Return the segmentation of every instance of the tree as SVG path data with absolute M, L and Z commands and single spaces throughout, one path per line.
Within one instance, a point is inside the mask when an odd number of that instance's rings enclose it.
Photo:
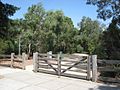
M 120 31 L 119 33 L 120 27 L 120 0 L 87 0 L 87 4 L 91 5 L 95 5 L 99 8 L 97 10 L 98 14 L 98 18 L 105 20 L 110 19 L 111 19 L 111 23 L 109 25 L 107 31 L 104 31 L 103 34 L 101 38 L 101 42 L 102 42 L 101 46 L 104 47 L 105 51 L 103 52 L 105 52 L 107 57 L 105 58 L 110 59 L 120 59 L 119 54 L 120 56 L 120 50 L 119 43 L 120 45 L 119 41 L 120 37 L 119 35 Z
M 116 21 L 112 20 L 112 22 L 109 26 L 107 30 L 108 31 L 104 31 L 102 37 L 101 36 L 102 41 L 102 45 L 105 49 L 106 55 L 107 57 L 105 58 L 110 59 L 120 59 L 120 45 L 119 47 L 120 43 L 120 28 L 116 26 L 116 23 L 115 25 Z
M 79 43 L 82 48 L 83 46 L 83 51 L 87 52 L 87 53 L 91 54 L 95 53 L 95 51 L 99 44 L 99 37 L 102 31 L 102 28 L 99 22 L 95 20 L 91 20 L 91 18 L 85 17 L 84 16 L 79 24 L 80 29 L 79 32 L 80 38 L 79 36 L 80 40 Z
M 87 0 L 87 4 L 90 5 L 94 5 L 98 7 L 97 11 L 98 13 L 97 17 L 104 20 L 112 18 L 112 20 L 116 20 L 117 23 L 116 24 L 120 26 L 120 0 Z
M 16 11 L 16 10 L 20 9 L 17 7 L 9 4 L 5 4 L 0 1 L 0 37 L 8 36 L 7 35 L 9 31 L 8 30 L 9 24 L 11 20 L 10 21 L 9 16 L 12 16 Z
M 30 45 L 32 50 L 32 51 L 36 51 L 37 49 L 38 43 L 40 43 L 40 41 L 38 37 L 39 37 L 40 33 L 41 29 L 42 31 L 45 14 L 45 12 L 44 8 L 43 8 L 41 3 L 36 4 L 38 5 L 32 5 L 32 6 L 28 8 L 28 12 L 24 15 L 25 17 L 24 21 L 22 22 L 24 23 L 23 30 L 21 34 L 23 35 L 25 36 L 23 36 L 25 40 L 23 41 L 27 41 L 22 43 L 26 44 L 24 43 L 28 44 L 24 46 L 29 46 L 29 52 L 30 50 Z
M 14 49 L 14 42 L 13 38 L 15 38 L 16 34 L 17 31 L 12 28 L 13 26 L 13 22 L 15 25 L 14 21 L 9 18 L 11 16 L 16 12 L 19 8 L 15 6 L 9 4 L 5 4 L 0 1 L 0 45 L 1 43 L 0 49 L 0 53 L 7 53 L 7 54 L 11 53 Z
M 44 30 L 47 32 L 52 31 L 53 35 L 54 35 L 54 39 L 53 40 L 52 38 L 53 42 L 48 44 L 51 46 L 49 46 L 49 50 L 53 50 L 53 52 L 56 52 L 54 53 L 61 51 L 65 52 L 63 53 L 71 52 L 70 50 L 72 43 L 70 43 L 74 41 L 72 41 L 73 35 L 72 37 L 73 30 L 74 28 L 73 23 L 71 19 L 72 18 L 70 18 L 66 16 L 63 15 L 65 14 L 61 11 L 57 10 L 58 11 L 51 11 L 47 12 L 44 24 Z

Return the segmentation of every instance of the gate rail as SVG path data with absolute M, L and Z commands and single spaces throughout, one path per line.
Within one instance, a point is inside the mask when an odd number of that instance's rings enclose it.
M 55 72 L 54 73 L 60 77 L 60 76 L 65 74 L 67 70 L 68 71 L 76 71 L 74 70 L 70 70 L 74 68 L 75 68 L 79 69 L 77 68 L 81 69 L 82 68 L 80 67 L 85 68 L 86 71 L 81 71 L 82 72 L 86 73 L 88 75 L 84 76 L 86 77 L 85 79 L 94 81 L 95 83 L 96 79 L 97 75 L 96 77 L 97 70 L 93 68 L 96 68 L 97 66 L 96 62 L 97 62 L 96 60 L 97 56 L 95 55 L 89 56 L 91 55 L 82 54 L 78 54 L 68 55 L 70 56 L 68 57 L 72 59 L 65 58 L 64 58 L 62 53 L 61 52 L 58 54 L 52 54 L 51 52 L 46 54 L 41 54 L 37 52 L 35 53 L 33 53 L 33 71 L 36 72 L 40 71 L 41 69 L 41 67 L 51 69 Z M 64 66 L 68 68 L 63 68 Z M 44 63 L 45 65 L 45 66 L 43 65 Z M 45 71 L 43 70 L 42 70 L 43 72 Z M 77 58 L 76 60 L 74 59 Z M 85 66 L 84 64 L 85 62 Z M 80 72 L 80 70 L 78 71 Z M 66 62 L 68 63 L 65 63 Z M 68 64 L 70 65 L 67 65 Z

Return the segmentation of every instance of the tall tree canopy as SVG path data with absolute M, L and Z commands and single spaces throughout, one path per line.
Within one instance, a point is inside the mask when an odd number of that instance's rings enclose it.
M 97 12 L 98 12 L 98 16 L 96 17 L 103 19 L 104 20 L 112 18 L 112 19 L 116 20 L 117 23 L 120 27 L 120 0 L 87 0 L 87 4 L 92 5 L 94 5 L 98 7 Z
M 95 52 L 95 51 L 99 45 L 99 37 L 103 29 L 102 25 L 96 20 L 92 20 L 91 18 L 87 17 L 83 17 L 80 23 L 79 22 L 80 31 L 79 29 L 80 39 L 79 41 L 81 45 L 82 46 L 84 51 L 90 54 L 96 53 Z
M 5 36 L 3 35 L 7 35 L 8 31 L 8 29 L 10 21 L 9 16 L 12 16 L 16 11 L 16 10 L 20 9 L 17 7 L 9 4 L 5 4 L 0 1 L 0 37 Z
M 71 44 L 67 44 L 69 43 L 68 40 L 70 41 L 72 37 L 70 35 L 74 28 L 73 22 L 72 21 L 70 17 L 64 16 L 64 14 L 63 12 L 59 10 L 55 11 L 45 11 L 45 9 L 43 8 L 41 3 L 40 3 L 36 5 L 32 5 L 32 6 L 28 8 L 28 12 L 25 15 L 25 20 L 26 28 L 24 28 L 24 31 L 22 35 L 25 35 L 26 39 L 28 39 L 27 41 L 32 44 L 32 47 L 33 51 L 46 52 L 50 50 L 52 50 L 54 52 L 59 52 L 61 49 L 63 52 L 67 52 L 69 49 Z M 66 37 L 67 36 L 69 37 Z

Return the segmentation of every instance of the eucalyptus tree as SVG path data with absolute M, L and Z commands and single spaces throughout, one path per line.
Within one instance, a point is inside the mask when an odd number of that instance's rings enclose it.
M 72 33 L 74 28 L 73 23 L 71 19 L 72 18 L 70 18 L 66 16 L 65 16 L 63 12 L 59 10 L 55 11 L 49 11 L 47 12 L 44 24 L 44 30 L 47 32 L 51 32 L 52 37 L 51 37 L 47 40 L 48 42 L 49 48 L 48 46 L 49 50 L 53 50 L 53 52 L 57 52 L 61 51 L 66 52 L 71 52 L 69 51 L 71 47 L 69 47 L 73 44 L 69 43 L 72 41 L 71 37 L 72 39 L 71 33 Z
M 111 59 L 120 59 L 119 54 L 120 56 L 120 49 L 119 45 L 120 39 L 120 31 L 119 33 L 120 27 L 120 0 L 87 0 L 87 3 L 88 5 L 92 5 L 97 6 L 98 10 L 97 8 L 98 15 L 96 16 L 101 19 L 106 20 L 108 19 L 112 21 L 111 22 L 108 27 L 107 31 L 104 31 L 104 32 L 101 38 L 102 38 L 102 45 L 105 49 L 106 55 L 107 53 L 106 57 L 107 56 L 106 58 Z
M 28 12 L 24 15 L 25 17 L 25 22 L 26 26 L 25 24 L 26 27 L 24 29 L 24 33 L 23 31 L 25 38 L 29 44 L 28 47 L 29 45 L 29 54 L 30 52 L 30 47 L 33 47 L 31 49 L 33 50 L 31 51 L 36 51 L 37 49 L 38 43 L 40 43 L 40 41 L 38 37 L 40 33 L 43 29 L 41 28 L 43 28 L 43 24 L 45 16 L 45 12 L 44 8 L 43 8 L 41 3 L 36 4 L 38 5 L 32 5 L 32 6 L 28 8 Z
M 97 6 L 98 9 L 97 10 L 98 14 L 97 17 L 104 20 L 111 19 L 112 20 L 116 20 L 117 23 L 116 24 L 120 26 L 120 0 L 87 0 L 87 2 L 85 2 L 89 5 L 92 5 Z
M 79 22 L 80 31 L 79 29 L 80 40 L 80 44 L 83 48 L 84 51 L 90 54 L 96 53 L 95 52 L 95 51 L 97 47 L 99 44 L 99 37 L 102 32 L 103 29 L 102 28 L 99 22 L 95 20 L 90 19 L 92 18 L 87 17 L 83 17 L 80 23 Z

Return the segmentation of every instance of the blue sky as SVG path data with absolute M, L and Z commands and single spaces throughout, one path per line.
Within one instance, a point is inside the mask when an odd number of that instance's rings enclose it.
M 23 18 L 25 13 L 27 12 L 28 7 L 29 7 L 33 4 L 38 4 L 36 3 L 42 2 L 43 6 L 46 10 L 62 10 L 66 16 L 70 17 L 73 21 L 74 25 L 77 26 L 77 23 L 80 22 L 82 17 L 84 16 L 89 17 L 93 19 L 97 19 L 97 14 L 96 9 L 98 9 L 94 6 L 86 5 L 86 1 L 88 0 L 1 0 L 2 2 L 12 4 L 18 7 L 20 7 L 20 10 L 15 13 L 13 17 L 12 15 L 12 18 Z M 104 23 L 107 24 L 109 23 L 107 22 L 105 22 L 99 19 L 98 19 L 99 21 Z

